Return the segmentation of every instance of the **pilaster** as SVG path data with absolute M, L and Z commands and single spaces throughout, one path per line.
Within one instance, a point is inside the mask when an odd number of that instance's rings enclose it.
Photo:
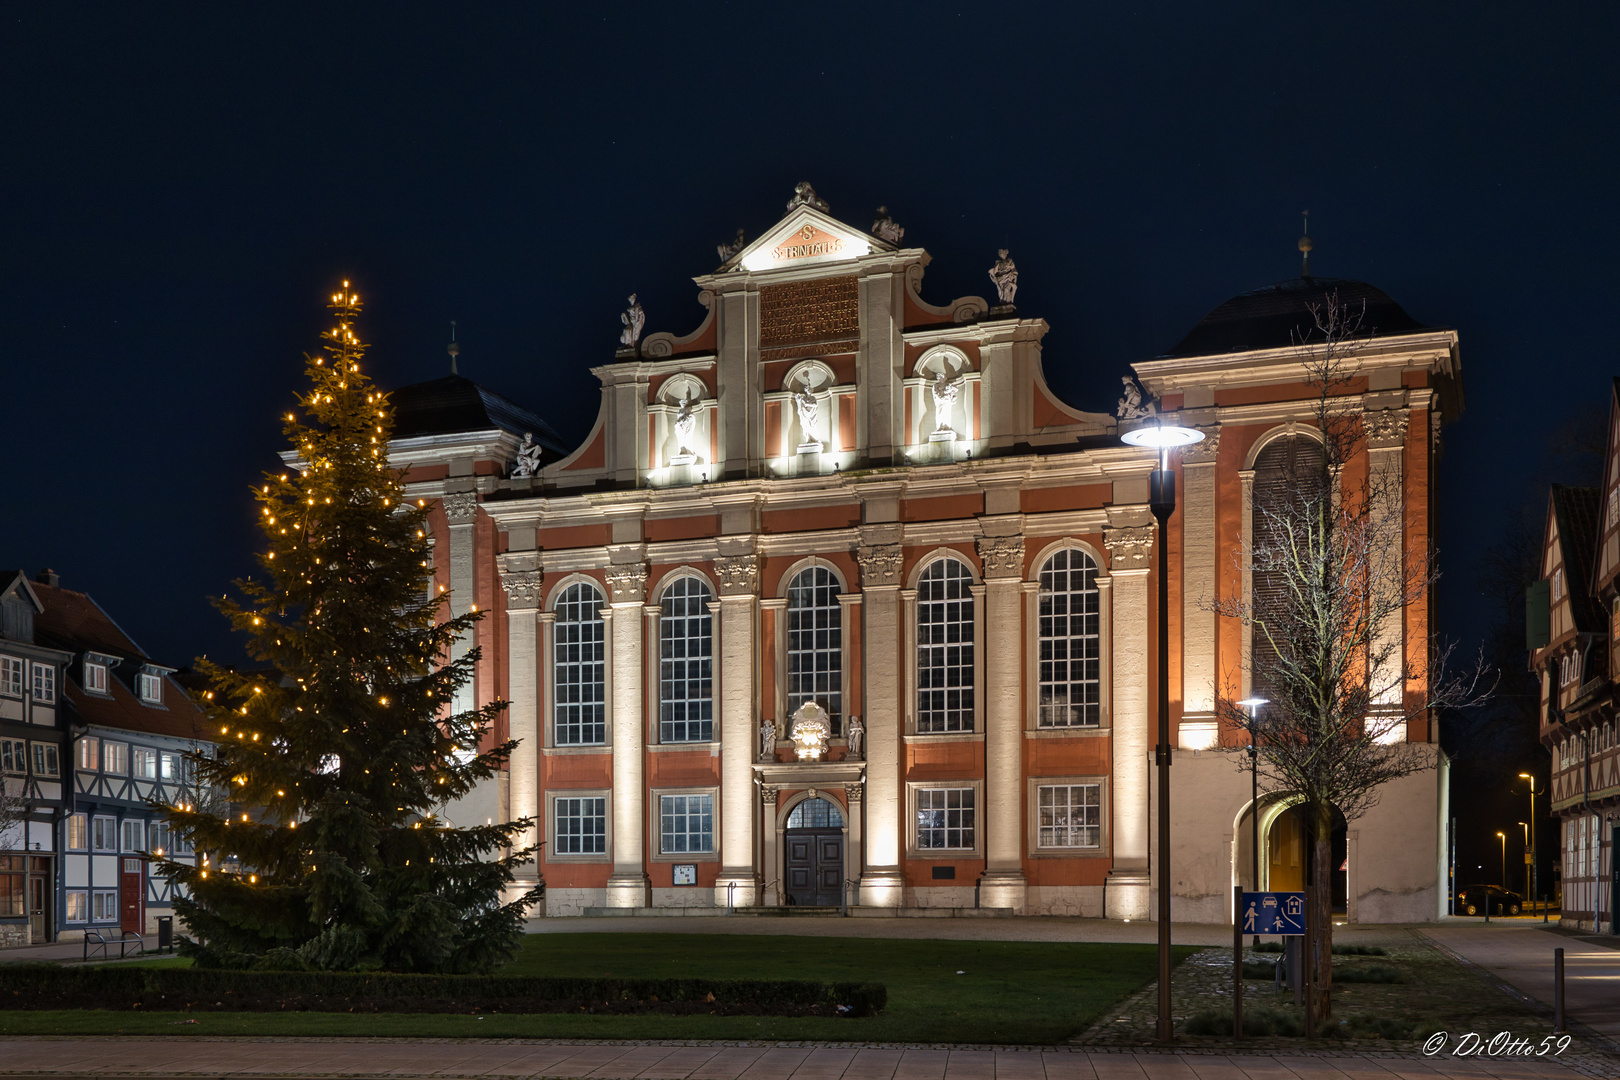
M 645 871 L 645 828 L 643 685 L 642 670 L 643 648 L 642 614 L 648 571 L 644 562 L 609 566 L 606 575 L 611 600 L 603 615 L 608 623 L 610 667 L 609 701 L 612 729 L 612 849 L 613 869 L 607 884 L 605 905 L 609 907 L 644 907 L 649 905 L 649 881 Z
M 986 831 L 986 869 L 980 884 L 980 905 L 1023 911 L 1027 891 L 1023 868 L 1023 801 L 1022 764 L 1023 730 L 1021 703 L 1021 618 L 1024 542 L 1022 536 L 982 537 L 978 542 L 985 582 L 984 638 L 986 770 L 984 800 Z
M 899 590 L 903 557 L 900 543 L 862 544 L 857 553 L 862 580 L 864 628 L 863 638 L 868 644 L 864 670 L 867 774 L 865 856 L 860 882 L 860 903 L 865 906 L 899 907 L 904 887 L 901 869 L 903 795 L 900 771 L 901 719 L 898 706 L 901 691 L 900 608 Z
M 530 825 L 514 839 L 514 847 L 535 849 L 534 862 L 516 869 L 518 887 L 531 887 L 540 881 L 540 827 L 542 820 L 539 784 L 540 740 L 537 621 L 543 577 L 536 552 L 505 553 L 501 559 L 501 584 L 506 596 L 508 644 L 508 717 L 510 738 L 518 743 L 508 763 L 508 818 L 530 818 Z
M 1107 918 L 1148 918 L 1150 906 L 1149 851 L 1149 666 L 1150 656 L 1149 577 L 1154 539 L 1153 526 L 1108 529 L 1104 541 L 1109 550 L 1112 587 L 1112 746 L 1113 806 L 1112 831 L 1113 865 L 1105 889 L 1105 913 Z
M 1216 460 L 1219 448 L 1220 428 L 1205 429 L 1205 440 L 1182 448 L 1180 455 L 1183 471 L 1184 492 L 1182 510 L 1182 606 L 1183 710 L 1178 743 L 1184 749 L 1206 749 L 1219 741 L 1216 714 L 1216 657 L 1217 621 L 1213 606 L 1217 588 L 1216 545 Z
M 752 906 L 757 902 L 758 870 L 754 863 L 753 792 L 752 760 L 755 741 L 755 713 L 756 609 L 759 556 L 753 554 L 722 556 L 713 561 L 720 594 L 720 665 L 721 865 L 715 888 L 715 906 L 726 905 L 728 890 L 737 906 Z

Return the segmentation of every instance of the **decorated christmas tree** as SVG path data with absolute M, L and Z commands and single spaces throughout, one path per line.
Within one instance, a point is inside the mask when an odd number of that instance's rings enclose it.
M 218 600 L 263 671 L 238 672 L 201 661 L 213 687 L 206 695 L 218 756 L 196 758 L 200 782 L 230 797 L 167 810 L 168 824 L 193 842 L 196 866 L 165 860 L 161 870 L 185 888 L 174 904 L 190 932 L 183 949 L 208 966 L 454 972 L 486 972 L 514 954 L 534 892 L 502 901 L 529 851 L 509 850 L 528 820 L 458 829 L 438 816 L 446 805 L 497 773 L 515 744 L 478 748 L 506 703 L 458 713 L 450 708 L 458 689 L 472 679 L 477 649 L 452 660 L 451 642 L 472 629 L 482 612 L 442 620 L 446 594 L 430 595 L 426 508 L 404 502 L 402 474 L 387 463 L 392 414 L 387 395 L 374 387 L 361 368 L 364 347 L 355 330 L 361 302 L 346 282 L 329 306 L 336 317 L 320 355 L 307 358 L 308 389 L 284 424 L 297 460 L 283 475 L 268 475 L 256 494 L 267 548 L 259 557 L 266 576 L 238 582 L 242 600 Z

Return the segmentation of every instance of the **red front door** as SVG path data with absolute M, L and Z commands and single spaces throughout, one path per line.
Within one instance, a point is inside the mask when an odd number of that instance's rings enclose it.
M 121 919 L 121 931 L 144 934 L 144 860 L 140 858 L 123 857 L 120 877 Z

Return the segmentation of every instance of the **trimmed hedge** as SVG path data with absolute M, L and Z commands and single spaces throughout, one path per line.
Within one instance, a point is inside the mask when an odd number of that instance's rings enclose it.
M 627 979 L 435 975 L 376 973 L 223 971 L 192 968 L 68 967 L 46 964 L 0 965 L 0 1009 L 90 1009 L 186 1011 L 249 1011 L 554 1013 L 558 1012 L 813 1016 L 872 1016 L 886 1006 L 886 987 L 879 983 L 827 983 L 807 981 L 656 978 Z

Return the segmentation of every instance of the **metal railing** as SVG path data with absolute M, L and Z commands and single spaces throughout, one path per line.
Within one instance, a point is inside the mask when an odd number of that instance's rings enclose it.
M 120 937 L 113 939 L 108 939 L 97 930 L 85 930 L 83 960 L 87 961 L 91 955 L 92 949 L 98 950 L 102 959 L 111 959 L 108 949 L 114 946 L 118 947 L 120 959 L 127 957 L 129 946 L 134 946 L 136 955 L 143 955 L 145 950 L 143 937 L 133 931 L 124 931 Z

